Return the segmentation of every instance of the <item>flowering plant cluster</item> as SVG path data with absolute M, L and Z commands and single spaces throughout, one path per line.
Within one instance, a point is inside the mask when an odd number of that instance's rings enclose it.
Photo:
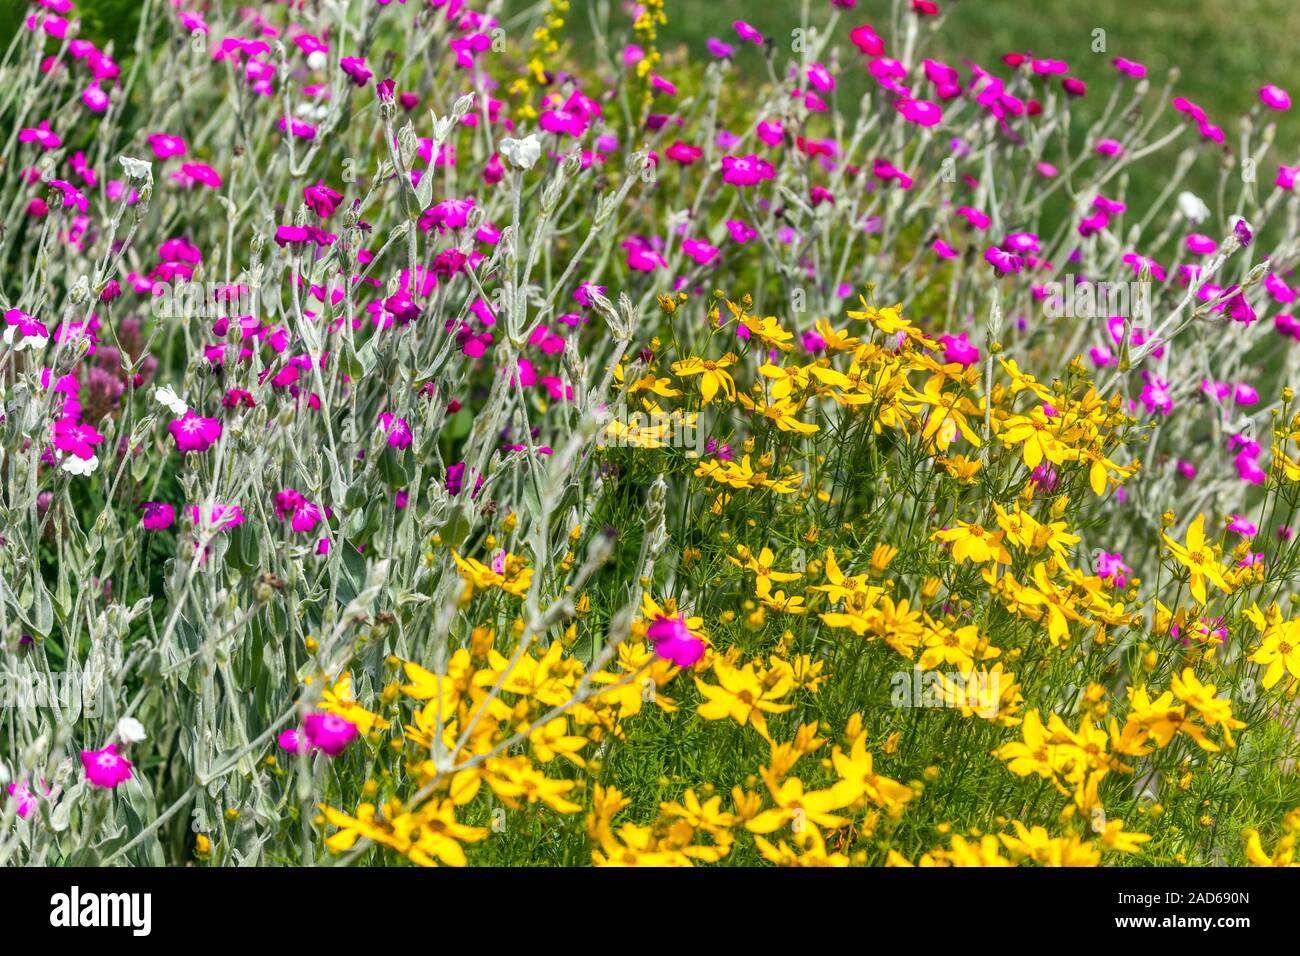
M 1273 84 L 1242 92 L 1243 117 L 1212 117 L 1138 62 L 1094 48 L 1077 63 L 1012 52 L 994 62 L 944 62 L 935 47 L 947 4 L 896 0 L 879 33 L 853 0 L 792 20 L 794 43 L 739 20 L 699 58 L 660 45 L 672 4 L 649 0 L 591 15 L 579 40 L 575 4 L 551 0 L 515 17 L 463 0 L 251 5 L 145 0 L 129 51 L 83 39 L 73 0 L 34 0 L 0 63 L 0 312 L 0 681 L 80 689 L 0 711 L 0 864 L 891 865 L 1295 864 L 1300 668 L 1300 410 L 1293 397 L 1300 207 L 1290 96 Z M 1130 171 L 1164 169 L 1158 195 L 1129 194 Z M 1221 173 L 1213 205 L 1186 188 L 1204 168 Z

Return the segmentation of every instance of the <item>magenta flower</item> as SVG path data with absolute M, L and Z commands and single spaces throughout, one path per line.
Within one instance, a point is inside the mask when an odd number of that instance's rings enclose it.
M 680 667 L 691 667 L 703 656 L 705 648 L 703 640 L 690 632 L 685 623 L 679 616 L 658 616 L 647 630 L 647 637 L 654 645 L 656 655 Z
M 132 777 L 131 763 L 117 753 L 116 744 L 110 744 L 98 751 L 82 751 L 80 755 L 87 779 L 96 786 L 111 789 Z
M 156 502 L 147 502 L 142 506 L 143 512 L 141 525 L 148 530 L 162 530 L 168 528 L 173 524 L 175 517 L 175 509 L 171 504 Z
M 906 98 L 896 101 L 893 105 L 895 110 L 907 121 L 925 127 L 934 126 L 942 120 L 942 111 L 939 106 L 931 102 L 923 100 Z
M 886 50 L 884 42 L 870 25 L 864 25 L 852 29 L 850 33 L 850 41 L 868 56 L 875 57 L 882 56 Z
M 187 151 L 187 146 L 183 138 L 167 134 L 158 133 L 147 136 L 147 141 L 156 158 L 161 159 L 186 155 Z
M 447 228 L 456 229 L 467 227 L 469 213 L 476 205 L 474 199 L 448 199 L 434 205 L 425 214 L 421 221 L 421 226 L 427 229 L 431 227 L 436 228 L 440 233 Z
M 563 107 L 558 109 L 542 111 L 539 118 L 539 125 L 545 131 L 557 134 L 565 134 L 575 137 L 580 137 L 586 131 L 588 124 L 588 117 L 580 111 Z
M 703 152 L 701 148 L 677 140 L 676 142 L 665 150 L 665 155 L 670 159 L 682 165 L 691 165 L 695 160 L 700 158 Z
M 183 163 L 178 171 L 172 174 L 171 178 L 178 183 L 186 188 L 199 184 L 214 189 L 220 188 L 223 184 L 222 178 L 218 172 L 209 165 L 198 163 Z
M 293 728 L 282 731 L 277 737 L 277 744 L 282 750 L 295 755 L 307 752 L 310 746 L 302 732 Z
M 95 453 L 92 446 L 103 442 L 103 437 L 90 425 L 77 422 L 75 418 L 64 418 L 53 425 L 53 442 L 56 448 L 83 460 L 88 460 L 94 457 Z
M 1247 538 L 1252 538 L 1258 533 L 1258 526 L 1246 518 L 1240 515 L 1232 514 L 1227 526 L 1227 530 L 1237 533 Z
M 48 121 L 41 120 L 36 127 L 22 129 L 19 133 L 19 142 L 35 142 L 47 151 L 59 148 L 62 144 L 61 138 L 50 130 Z
M 205 451 L 221 437 L 222 425 L 218 419 L 199 416 L 192 410 L 187 410 L 182 418 L 172 421 L 168 427 L 176 442 L 179 451 Z
M 10 783 L 7 789 L 8 794 L 15 799 L 17 816 L 25 819 L 37 805 L 38 795 L 32 790 L 28 781 L 25 780 L 16 784 Z M 50 789 L 42 784 L 41 788 L 47 796 L 51 793 Z
M 199 506 L 191 506 L 191 517 L 196 527 L 202 528 L 206 526 L 214 531 L 221 531 L 235 526 L 244 522 L 245 518 L 240 507 L 236 505 L 213 504 L 205 516 L 204 509 Z
M 340 61 L 340 67 L 349 77 L 357 87 L 364 87 L 373 76 L 372 72 L 366 67 L 364 58 L 352 57 L 342 57 Z
M 1005 251 L 995 246 L 991 246 L 986 251 L 984 257 L 994 268 L 998 272 L 1003 274 L 1019 272 L 1023 264 L 1022 258 Z
M 1124 563 L 1121 553 L 1110 553 L 1101 550 L 1097 556 L 1095 571 L 1096 575 L 1103 580 L 1108 580 L 1114 588 L 1124 588 L 1127 582 L 1126 575 L 1132 573 L 1131 567 Z
M 742 157 L 728 156 L 722 157 L 722 180 L 726 183 L 738 186 L 751 186 L 765 180 L 774 179 L 775 169 L 771 164 L 755 155 L 751 154 Z
M 758 232 L 752 227 L 745 222 L 740 220 L 726 220 L 725 224 L 733 241 L 739 244 L 743 244 L 758 236 Z
M 1253 237 L 1253 233 L 1250 226 L 1244 218 L 1238 218 L 1234 224 L 1233 231 L 1243 247 L 1249 245 Z
M 1158 377 L 1143 372 L 1145 384 L 1139 396 L 1139 400 L 1146 406 L 1148 413 L 1153 413 L 1157 411 L 1166 416 L 1172 411 L 1173 405 L 1168 389 L 1168 383 Z
M 320 749 L 330 756 L 335 757 L 342 753 L 352 739 L 358 735 L 358 729 L 354 724 L 335 714 L 310 714 L 304 720 L 304 729 L 307 740 L 311 745 Z
M 386 412 L 379 415 L 379 426 L 387 435 L 387 444 L 395 449 L 402 450 L 408 448 L 412 442 L 412 433 L 409 425 L 404 419 L 395 416 Z
M 1278 86 L 1270 84 L 1259 89 L 1259 100 L 1268 108 L 1278 111 L 1287 111 L 1291 105 L 1291 99 L 1288 93 Z
M 1140 63 L 1120 57 L 1113 59 L 1113 64 L 1118 71 L 1131 77 L 1139 79 L 1144 78 L 1147 73 L 1146 67 Z
M 317 185 L 303 188 L 304 203 L 320 218 L 325 219 L 334 213 L 343 198 L 341 194 L 323 184 L 323 180 L 318 180 Z
M 734 47 L 730 44 L 724 42 L 714 37 L 709 37 L 706 41 L 706 47 L 711 56 L 720 59 L 734 57 Z
M 963 332 L 959 336 L 945 335 L 940 337 L 939 341 L 943 345 L 946 362 L 968 366 L 977 363 L 980 359 L 980 350 L 968 342 L 967 334 Z

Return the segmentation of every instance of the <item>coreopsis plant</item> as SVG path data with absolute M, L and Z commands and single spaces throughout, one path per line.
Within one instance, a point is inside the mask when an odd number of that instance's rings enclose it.
M 0 63 L 0 311 L 0 864 L 907 865 L 1292 864 L 1300 790 L 1297 738 L 1300 412 L 1295 406 L 1296 137 L 1286 90 L 1242 90 L 1239 137 L 1137 61 L 1115 57 L 944 62 L 941 3 L 826 4 L 817 28 L 789 54 L 744 20 L 688 57 L 661 40 L 673 5 L 650 1 L 576 27 L 570 4 L 554 0 L 511 16 L 497 3 L 220 4 L 145 1 L 128 50 L 83 38 L 72 0 L 34 1 Z M 1213 206 L 1188 189 L 1200 168 L 1221 172 Z M 1158 193 L 1128 192 L 1130 171 L 1161 170 Z

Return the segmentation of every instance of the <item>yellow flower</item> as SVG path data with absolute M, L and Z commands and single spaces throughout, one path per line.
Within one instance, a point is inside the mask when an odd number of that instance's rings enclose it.
M 696 677 L 695 682 L 699 691 L 707 700 L 698 707 L 699 716 L 709 720 L 731 718 L 741 726 L 751 725 L 766 739 L 770 739 L 764 713 L 787 713 L 795 705 L 776 703 L 793 688 L 793 676 L 779 677 L 772 686 L 765 686 L 756 674 L 752 663 L 737 669 L 720 657 L 714 660 L 713 671 L 719 681 L 719 685 L 710 685 Z
M 803 575 L 799 573 L 774 570 L 775 555 L 769 547 L 762 547 L 756 557 L 751 550 L 743 545 L 737 545 L 737 551 L 741 558 L 728 556 L 727 560 L 734 565 L 755 574 L 760 579 L 766 579 L 777 582 L 790 582 L 799 580 Z
M 822 826 L 833 828 L 848 822 L 845 818 L 829 812 L 846 806 L 853 798 L 840 788 L 806 792 L 800 778 L 792 776 L 780 783 L 769 773 L 763 775 L 776 807 L 763 811 L 745 823 L 746 828 L 755 834 L 769 834 L 787 824 L 791 824 L 796 834 Z
M 1268 620 L 1256 605 L 1244 612 L 1263 635 L 1261 643 L 1247 659 L 1267 667 L 1261 682 L 1265 690 L 1273 688 L 1286 673 L 1294 681 L 1300 680 L 1300 622 L 1293 620 L 1282 621 L 1275 605 L 1269 608 Z
M 530 804 L 541 802 L 561 813 L 578 812 L 583 808 L 563 797 L 579 784 L 575 781 L 547 778 L 533 767 L 525 756 L 516 758 L 501 758 L 489 761 L 487 781 L 492 790 L 509 808 L 518 809 L 521 805 L 518 798 L 524 798 Z
M 953 545 L 952 554 L 953 560 L 959 564 L 968 560 L 978 564 L 993 561 L 1005 564 L 1011 564 L 1011 557 L 1003 543 L 1005 532 L 1001 531 L 991 532 L 978 523 L 968 523 L 960 520 L 952 527 L 935 532 L 932 536 L 933 540 Z
M 855 738 L 846 756 L 838 745 L 833 749 L 832 756 L 833 765 L 841 780 L 834 788 L 847 797 L 849 803 L 864 796 L 875 805 L 885 808 L 891 816 L 896 816 L 915 795 L 912 789 L 890 778 L 874 772 L 872 755 L 866 748 L 866 732 L 861 732 Z
M 1189 526 L 1185 545 L 1178 544 L 1166 533 L 1162 533 L 1162 537 L 1174 558 L 1191 572 L 1189 585 L 1192 595 L 1199 604 L 1205 604 L 1207 599 L 1205 583 L 1207 579 L 1222 591 L 1230 593 L 1231 589 L 1224 577 L 1225 569 L 1220 565 L 1213 552 L 1207 545 L 1204 533 L 1205 514 L 1201 513 Z
M 1054 778 L 1059 759 L 1057 746 L 1051 743 L 1036 708 L 1027 712 L 1021 727 L 1022 742 L 1009 742 L 996 749 L 992 755 L 1007 763 L 1007 769 L 1014 774 L 1022 777 L 1035 774 L 1045 779 Z
M 736 389 L 734 380 L 726 370 L 737 362 L 735 354 L 728 353 L 720 359 L 708 360 L 692 357 L 673 363 L 672 371 L 680 377 L 700 375 L 701 401 L 708 405 L 721 390 L 730 401 L 736 401 Z
M 1125 832 L 1123 828 L 1124 820 L 1110 820 L 1106 822 L 1104 830 L 1099 834 L 1099 842 L 1105 848 L 1126 853 L 1136 853 L 1140 851 L 1140 846 L 1151 839 L 1150 835 L 1136 832 Z

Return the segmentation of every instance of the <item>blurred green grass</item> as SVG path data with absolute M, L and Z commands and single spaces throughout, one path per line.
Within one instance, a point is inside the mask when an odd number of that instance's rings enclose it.
M 1086 80 L 1103 80 L 1115 75 L 1109 61 L 1118 55 L 1146 63 L 1154 80 L 1162 80 L 1169 67 L 1180 66 L 1179 92 L 1208 109 L 1211 119 L 1233 132 L 1235 117 L 1255 103 L 1258 88 L 1271 81 L 1300 96 L 1300 59 L 1297 45 L 1300 34 L 1300 2 L 1292 0 L 1041 0 L 938 0 L 942 9 L 951 10 L 936 40 L 938 55 L 957 66 L 964 56 L 992 69 L 1003 52 L 1017 51 L 1070 61 L 1072 71 Z M 687 44 L 694 56 L 706 57 L 704 42 L 710 35 L 736 43 L 731 23 L 741 17 L 772 37 L 787 37 L 799 23 L 802 2 L 790 0 L 738 4 L 707 0 L 667 0 L 669 24 L 662 32 L 665 41 Z M 848 30 L 861 23 L 870 23 L 885 36 L 891 5 L 887 0 L 861 0 L 854 9 L 842 13 L 841 46 L 846 47 Z M 825 22 L 830 0 L 817 0 L 809 5 L 815 21 Z M 1092 53 L 1093 30 L 1106 30 L 1106 52 Z
M 1257 89 L 1273 82 L 1300 97 L 1300 57 L 1295 56 L 1300 32 L 1300 0 L 1020 0 L 938 0 L 948 15 L 930 53 L 957 66 L 966 57 L 995 70 L 1002 54 L 1012 50 L 1069 61 L 1073 73 L 1091 84 L 1087 101 L 1074 107 L 1084 121 L 1101 109 L 1115 73 L 1110 60 L 1121 55 L 1147 64 L 1154 84 L 1161 84 L 1169 68 L 1180 67 L 1178 92 L 1202 105 L 1235 145 L 1238 117 L 1257 102 Z M 705 42 L 710 35 L 741 45 L 730 24 L 742 17 L 788 49 L 792 30 L 799 27 L 805 6 L 817 24 L 827 21 L 831 0 L 773 0 L 741 3 L 722 0 L 667 0 L 668 25 L 661 30 L 661 49 L 683 51 L 692 61 L 707 61 Z M 102 46 L 110 40 L 121 58 L 130 50 L 138 23 L 141 0 L 82 0 L 77 5 L 83 36 Z M 871 22 L 883 35 L 887 33 L 891 0 L 859 0 L 854 9 L 842 12 L 836 43 L 853 54 L 846 35 L 853 26 Z M 590 47 L 589 9 L 597 0 L 575 0 L 563 33 L 580 61 Z M 1134 172 L 1130 195 L 1136 198 L 1156 193 L 1167 168 L 1154 157 Z M 21 24 L 23 15 L 37 8 L 26 0 L 0 0 L 0 47 Z M 506 0 L 504 17 L 523 25 L 542 5 L 536 0 Z M 1201 160 L 1186 185 L 1203 194 L 1214 189 L 1214 163 Z M 864 70 L 848 69 L 842 77 L 845 105 L 869 83 Z M 626 40 L 630 17 L 618 2 L 608 2 L 615 43 Z M 1279 129 L 1284 161 L 1295 161 L 1295 140 Z M 1093 52 L 1094 30 L 1105 30 L 1105 52 Z M 741 67 L 758 65 L 752 57 L 741 57 Z M 1185 145 L 1197 140 L 1191 133 L 1180 140 Z M 517 39 L 527 42 L 520 24 Z

